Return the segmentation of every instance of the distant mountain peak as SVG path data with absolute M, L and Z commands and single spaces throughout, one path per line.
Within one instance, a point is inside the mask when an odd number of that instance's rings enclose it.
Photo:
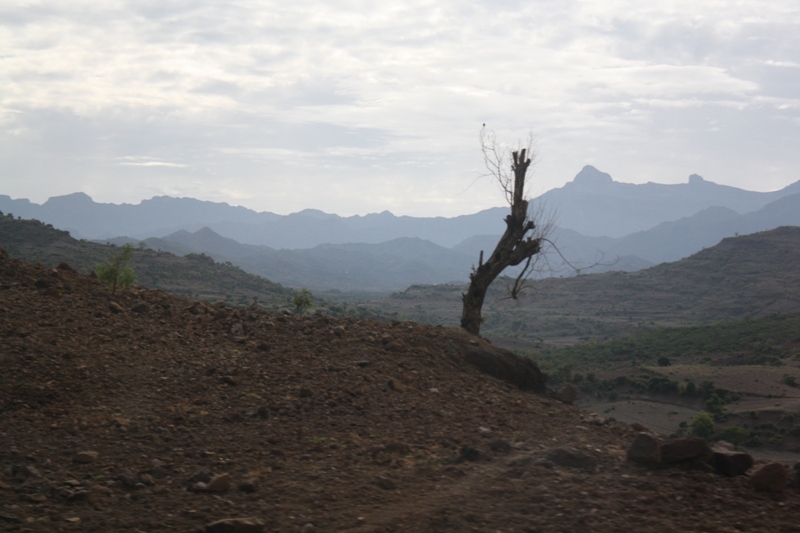
M 307 208 L 288 216 L 300 216 L 312 218 L 322 220 L 334 218 L 338 218 L 338 216 L 334 214 L 330 214 L 320 210 L 311 208 Z
M 693 174 L 689 176 L 688 184 L 692 185 L 705 183 L 709 183 L 703 178 L 697 174 Z
M 600 171 L 592 165 L 587 165 L 573 178 L 573 183 L 581 185 L 600 185 L 613 183 L 612 177 L 608 174 Z
M 210 236 L 219 237 L 219 234 L 207 226 L 205 226 L 193 233 L 196 235 L 201 236 Z
M 81 192 L 77 192 L 69 194 L 51 197 L 44 203 L 49 205 L 66 203 L 75 204 L 80 204 L 82 205 L 95 203 L 91 197 L 85 193 Z

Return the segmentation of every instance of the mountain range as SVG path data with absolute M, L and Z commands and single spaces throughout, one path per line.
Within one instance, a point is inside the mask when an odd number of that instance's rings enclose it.
M 303 286 L 318 290 L 398 290 L 415 283 L 464 282 L 481 250 L 490 254 L 502 230 L 507 208 L 492 208 L 468 216 L 423 218 L 398 216 L 385 212 L 361 216 L 343 217 L 311 209 L 285 216 L 188 198 L 156 197 L 136 205 L 98 204 L 82 192 L 53 198 L 41 205 L 0 195 L 0 211 L 49 223 L 78 237 L 118 243 L 143 241 L 148 247 L 183 255 L 200 251 L 220 261 L 230 261 L 245 270 L 291 286 Z M 786 225 L 800 225 L 800 181 L 779 191 L 764 193 L 715 184 L 693 174 L 686 183 L 673 185 L 649 183 L 638 185 L 616 182 L 608 175 L 588 165 L 564 186 L 547 192 L 530 202 L 534 211 L 556 214 L 556 228 L 549 237 L 569 264 L 593 273 L 612 270 L 635 271 L 661 262 L 678 260 L 735 234 L 746 234 Z M 553 275 L 574 273 L 555 252 L 548 259 Z
M 187 198 L 155 197 L 135 205 L 96 203 L 84 192 L 50 198 L 41 205 L 0 194 L 0 211 L 39 220 L 71 233 L 74 237 L 95 240 L 126 235 L 133 238 L 163 237 L 179 230 L 196 231 L 207 226 L 222 235 L 246 244 L 259 244 L 278 249 L 310 248 L 320 244 L 362 243 L 379 243 L 402 237 L 418 237 L 449 248 L 475 235 L 502 233 L 506 207 L 491 208 L 474 214 L 449 218 L 396 216 L 389 212 L 344 217 L 310 209 L 284 216 L 225 204 Z M 555 213 L 557 227 L 573 230 L 585 236 L 620 237 L 693 215 L 706 208 L 714 206 L 724 207 L 740 214 L 755 211 L 780 198 L 800 193 L 800 180 L 776 192 L 753 192 L 709 182 L 696 175 L 691 175 L 687 183 L 668 185 L 651 183 L 633 184 L 615 182 L 609 175 L 587 165 L 568 184 L 542 194 L 532 202 L 533 208 Z
M 381 291 L 398 290 L 417 283 L 430 284 L 468 281 L 468 275 L 480 252 L 489 253 L 497 242 L 498 235 L 474 235 L 449 249 L 418 237 L 404 237 L 377 244 L 322 244 L 309 249 L 279 250 L 264 246 L 243 244 L 218 234 L 208 227 L 194 232 L 182 230 L 161 238 L 148 238 L 143 241 L 150 248 L 182 255 L 189 253 L 204 253 L 219 261 L 230 261 L 246 270 L 287 285 L 322 290 L 338 289 L 343 291 L 366 290 Z M 570 229 L 557 228 L 551 237 L 571 266 L 565 264 L 553 249 L 548 256 L 549 269 L 544 275 L 572 275 L 575 266 L 583 272 L 636 271 L 659 263 L 676 261 L 717 243 L 724 238 L 764 231 L 781 226 L 800 226 L 800 193 L 779 199 L 752 213 L 739 214 L 724 207 L 709 207 L 692 216 L 671 222 L 665 222 L 649 230 L 637 232 L 620 238 L 602 237 L 586 237 Z M 111 241 L 116 244 L 137 241 L 127 238 L 118 238 Z

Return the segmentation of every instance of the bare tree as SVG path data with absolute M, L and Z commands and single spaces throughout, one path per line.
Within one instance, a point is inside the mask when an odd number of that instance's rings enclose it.
M 509 162 L 504 149 L 498 146 L 494 132 L 487 133 L 484 125 L 480 137 L 485 163 L 489 173 L 500 185 L 512 212 L 505 218 L 506 228 L 489 259 L 484 262 L 481 250 L 478 267 L 473 267 L 467 292 L 462 295 L 463 306 L 461 326 L 468 332 L 477 336 L 480 332 L 482 308 L 488 287 L 507 267 L 525 264 L 516 277 L 507 284 L 508 296 L 516 299 L 526 287 L 529 276 L 535 271 L 538 257 L 543 251 L 543 246 L 548 242 L 547 237 L 552 228 L 552 224 L 543 220 L 542 213 L 529 214 L 529 201 L 525 194 L 525 178 L 534 156 L 530 146 L 511 151 L 510 174 L 507 169 Z

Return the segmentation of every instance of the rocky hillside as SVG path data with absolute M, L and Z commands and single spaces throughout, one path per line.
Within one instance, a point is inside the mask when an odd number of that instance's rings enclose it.
M 514 337 L 532 339 L 541 338 L 550 343 L 571 344 L 578 340 L 604 339 L 658 326 L 696 325 L 771 315 L 800 313 L 800 227 L 788 226 L 764 232 L 725 239 L 718 244 L 677 262 L 661 264 L 638 272 L 612 272 L 542 280 L 536 283 L 526 299 L 514 301 L 504 297 L 502 278 L 492 285 L 484 308 L 485 326 L 481 332 L 493 338 Z M 460 318 L 463 285 L 417 285 L 372 304 L 384 311 L 433 323 L 457 324 Z
M 647 531 L 796 531 L 800 497 L 797 487 L 784 489 L 786 470 L 779 465 L 752 476 L 716 476 L 708 462 L 684 453 L 676 463 L 656 469 L 625 459 L 635 438 L 633 459 L 664 465 L 677 452 L 644 429 L 596 417 L 545 394 L 536 367 L 457 330 L 405 322 L 390 323 L 297 316 L 202 303 L 139 287 L 111 298 L 103 286 L 63 264 L 52 269 L 24 264 L 0 250 L 0 530 L 23 532 L 85 531 L 334 532 L 478 531 L 482 532 Z
M 224 300 L 246 305 L 257 299 L 262 306 L 273 309 L 290 305 L 294 291 L 256 275 L 246 273 L 241 269 L 230 264 L 218 263 L 204 254 L 189 254 L 181 257 L 170 253 L 146 249 L 136 249 L 130 262 L 141 284 L 149 287 L 162 289 L 173 294 L 184 295 L 206 300 Z M 61 262 L 68 262 L 75 270 L 85 273 L 93 271 L 96 264 L 105 261 L 116 250 L 112 246 L 73 239 L 67 231 L 58 230 L 37 220 L 20 220 L 7 215 L 0 215 L 0 244 L 12 257 L 52 267 Z

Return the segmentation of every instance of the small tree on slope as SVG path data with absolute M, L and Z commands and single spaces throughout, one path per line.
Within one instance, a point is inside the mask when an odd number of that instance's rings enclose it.
M 131 258 L 134 248 L 132 244 L 128 243 L 123 246 L 118 252 L 113 252 L 110 257 L 106 262 L 97 264 L 95 269 L 98 279 L 107 283 L 112 294 L 115 294 L 117 287 L 123 288 L 127 288 L 137 281 L 136 274 L 128 264 Z

